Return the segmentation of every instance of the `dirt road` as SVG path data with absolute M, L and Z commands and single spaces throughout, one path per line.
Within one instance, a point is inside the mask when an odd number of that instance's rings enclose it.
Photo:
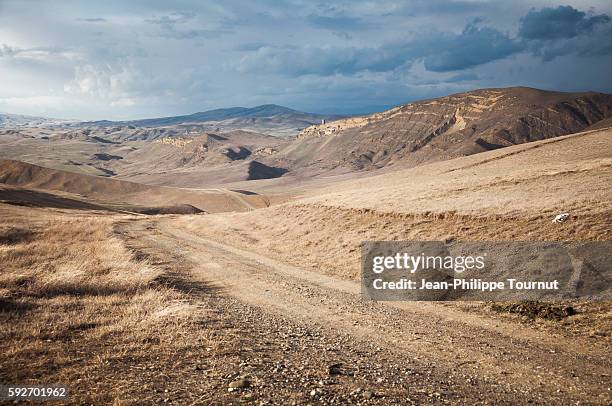
M 266 358 L 255 352 L 244 351 L 244 363 L 248 365 L 250 356 L 265 360 L 248 373 L 257 378 L 249 390 L 237 390 L 231 396 L 255 396 L 276 403 L 284 385 L 291 388 L 293 402 L 405 404 L 410 403 L 465 403 L 608 404 L 612 403 L 610 347 L 596 340 L 569 338 L 515 323 L 466 312 L 440 303 L 408 302 L 372 302 L 361 299 L 359 284 L 307 271 L 277 261 L 263 253 L 251 252 L 192 234 L 175 226 L 171 216 L 160 219 L 132 221 L 123 225 L 124 232 L 137 242 L 138 248 L 169 263 L 180 257 L 189 264 L 190 272 L 184 275 L 185 283 L 205 283 L 232 301 L 225 301 L 221 313 L 228 317 L 245 311 L 252 316 L 240 319 L 241 327 L 252 343 L 251 347 L 265 346 Z

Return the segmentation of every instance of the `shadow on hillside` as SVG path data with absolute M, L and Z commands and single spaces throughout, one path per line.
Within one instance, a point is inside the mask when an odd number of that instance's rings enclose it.
M 0 189 L 0 202 L 17 206 L 32 207 L 45 207 L 63 209 L 90 210 L 94 210 L 115 211 L 103 206 L 65 197 L 62 197 L 49 193 L 38 191 L 22 189 Z

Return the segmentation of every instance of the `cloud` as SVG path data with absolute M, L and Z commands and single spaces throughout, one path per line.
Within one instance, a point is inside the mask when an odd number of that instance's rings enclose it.
M 0 44 L 0 58 L 8 58 L 16 56 L 20 51 L 18 48 L 10 46 L 6 44 L 2 44 L 1 46 Z
M 322 48 L 311 46 L 296 47 L 292 46 L 262 46 L 255 51 L 244 55 L 235 67 L 239 72 L 260 72 L 277 73 L 294 77 L 311 74 L 326 76 L 338 74 L 351 74 L 362 71 L 387 71 L 393 69 L 403 62 L 396 51 L 379 48 L 329 47 Z
M 256 51 L 261 48 L 270 44 L 267 44 L 263 42 L 256 42 L 252 43 L 244 43 L 239 45 L 234 48 L 234 50 L 242 52 L 247 51 Z
M 174 26 L 178 24 L 182 24 L 187 22 L 191 20 L 195 17 L 195 14 L 190 12 L 175 12 L 168 15 L 146 19 L 144 20 L 149 23 L 154 24 L 165 26 Z
M 493 28 L 487 27 L 478 27 L 479 20 L 476 20 L 466 26 L 461 35 L 441 39 L 436 48 L 432 49 L 432 53 L 426 56 L 424 60 L 426 68 L 431 71 L 438 72 L 461 70 L 505 58 L 523 50 L 525 46 L 506 35 Z
M 46 109 L 55 117 L 128 118 L 178 114 L 226 106 L 278 103 L 304 110 L 352 113 L 370 111 L 424 97 L 431 97 L 481 87 L 524 85 L 562 90 L 588 89 L 612 92 L 608 69 L 612 63 L 612 6 L 601 0 L 592 3 L 597 10 L 584 6 L 584 1 L 567 0 L 568 8 L 545 0 L 527 2 L 496 2 L 481 0 L 415 0 L 410 2 L 394 0 L 332 0 L 317 3 L 302 0 L 205 2 L 190 0 L 175 2 L 129 2 L 114 0 L 75 7 L 56 2 L 42 2 L 35 8 L 0 0 L 3 35 L 0 45 L 0 76 L 4 79 L 0 94 L 3 110 L 39 115 Z
M 289 46 L 263 46 L 249 51 L 245 49 L 245 54 L 236 65 L 239 71 L 283 74 L 292 77 L 311 74 L 323 76 L 356 74 L 362 72 L 390 72 L 408 67 L 421 60 L 428 71 L 441 73 L 465 70 L 525 52 L 535 55 L 546 61 L 568 54 L 587 56 L 609 55 L 612 51 L 612 29 L 599 29 L 611 19 L 605 14 L 589 15 L 570 6 L 561 6 L 556 8 L 544 8 L 539 11 L 532 9 L 520 21 L 518 35 L 514 37 L 495 28 L 484 25 L 482 18 L 475 18 L 458 34 L 436 31 L 425 32 L 413 39 L 392 41 L 375 47 Z M 330 28 L 334 26 L 333 20 L 344 21 L 346 25 L 357 24 L 352 18 L 316 16 L 321 27 Z
M 432 32 L 415 40 L 390 42 L 377 47 L 315 47 L 311 46 L 299 47 L 292 46 L 276 47 L 271 46 L 261 47 L 251 53 L 247 53 L 237 65 L 239 71 L 261 71 L 281 73 L 291 76 L 314 74 L 324 76 L 340 74 L 352 74 L 365 71 L 376 72 L 386 72 L 410 65 L 418 60 L 424 60 L 426 69 L 433 72 L 445 72 L 465 69 L 503 58 L 523 50 L 524 45 L 495 29 L 488 27 L 478 27 L 479 21 L 470 22 L 459 35 L 436 32 Z
M 233 31 L 225 28 L 221 29 L 209 29 L 201 28 L 195 19 L 196 15 L 194 13 L 182 12 L 176 12 L 169 15 L 154 18 L 146 19 L 145 22 L 158 26 L 160 30 L 158 35 L 165 38 L 174 39 L 216 38 Z
M 550 40 L 564 38 L 573 38 L 579 35 L 592 32 L 596 26 L 610 22 L 610 17 L 604 14 L 589 16 L 584 12 L 578 10 L 570 6 L 560 6 L 556 8 L 544 8 L 539 11 L 532 10 L 520 20 L 519 33 L 519 37 L 529 40 Z
M 134 82 L 138 75 L 132 68 L 122 66 L 114 67 L 107 65 L 100 66 L 90 65 L 84 65 L 75 67 L 75 77 L 72 83 L 65 86 L 65 91 L 72 94 L 97 97 L 105 99 L 118 100 L 125 97 L 127 93 L 126 88 L 129 84 Z
M 480 79 L 480 78 L 477 74 L 473 73 L 462 73 L 453 76 L 445 80 L 447 82 L 455 83 L 459 82 L 470 81 L 475 81 Z
M 572 54 L 582 57 L 596 57 L 608 55 L 612 55 L 612 29 L 609 29 L 600 31 L 595 34 L 587 35 L 582 35 L 561 41 L 547 42 L 533 42 L 531 45 L 531 50 L 534 55 L 541 57 L 543 61 L 551 61 L 559 57 Z
M 91 23 L 101 22 L 105 22 L 108 21 L 104 18 L 76 18 L 75 20 L 77 21 Z
M 343 15 L 332 16 L 315 14 L 314 13 L 309 15 L 306 19 L 307 22 L 314 27 L 335 31 L 357 30 L 365 28 L 368 25 L 362 19 Z
M 333 31 L 332 34 L 337 37 L 342 39 L 348 41 L 353 39 L 353 36 L 346 32 L 340 31 Z
M 73 50 L 56 47 L 41 47 L 23 48 L 12 46 L 5 44 L 0 44 L 0 58 L 8 58 L 18 60 L 26 60 L 42 62 L 46 62 L 58 59 L 69 60 L 76 60 L 81 57 L 80 53 Z
M 532 54 L 541 57 L 543 61 L 551 61 L 559 57 L 572 54 L 584 57 L 594 57 L 612 54 L 612 27 L 609 27 L 610 18 L 607 14 L 589 15 L 570 6 L 560 6 L 556 8 L 544 8 L 538 11 L 531 9 L 520 21 L 518 35 L 525 43 Z
M 353 38 L 349 32 L 362 30 L 369 26 L 363 19 L 347 16 L 342 14 L 333 16 L 316 14 L 310 14 L 306 19 L 307 23 L 316 28 L 332 31 L 332 34 L 347 41 Z

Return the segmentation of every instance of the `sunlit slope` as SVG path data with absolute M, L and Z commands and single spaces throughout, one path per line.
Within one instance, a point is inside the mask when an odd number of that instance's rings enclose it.
M 612 206 L 612 129 L 604 129 L 570 135 L 558 138 L 519 145 L 465 157 L 371 177 L 337 184 L 333 187 L 317 191 L 303 202 L 354 208 L 367 208 L 379 211 L 413 213 L 438 212 L 458 212 L 474 214 L 505 213 L 528 211 L 540 212 L 554 210 L 596 211 L 609 210 Z
M 308 191 L 305 197 L 295 201 L 248 213 L 236 213 L 195 218 L 189 216 L 178 218 L 181 226 L 194 232 L 232 245 L 259 252 L 271 252 L 284 261 L 316 272 L 351 278 L 359 278 L 362 241 L 374 240 L 540 241 L 597 240 L 612 240 L 612 130 L 602 130 L 531 143 L 358 180 L 346 181 L 321 189 Z M 561 224 L 551 222 L 561 212 L 569 212 L 570 218 Z

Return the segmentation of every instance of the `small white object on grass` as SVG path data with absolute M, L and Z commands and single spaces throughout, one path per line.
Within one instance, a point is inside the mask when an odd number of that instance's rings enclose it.
M 553 223 L 562 223 L 566 221 L 570 216 L 570 214 L 568 213 L 560 213 L 562 214 L 558 214 L 553 220 Z

